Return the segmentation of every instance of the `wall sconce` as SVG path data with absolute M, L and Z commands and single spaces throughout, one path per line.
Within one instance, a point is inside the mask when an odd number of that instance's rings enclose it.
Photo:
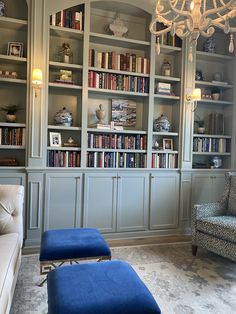
M 38 68 L 34 68 L 36 69 L 33 69 L 32 78 L 32 83 L 33 87 L 35 90 L 35 97 L 39 96 L 38 95 L 38 90 L 40 89 L 43 82 L 42 70 Z
M 187 94 L 186 97 L 187 102 L 191 105 L 194 104 L 194 106 L 191 110 L 193 113 L 196 110 L 197 106 L 197 101 L 200 101 L 201 99 L 201 89 L 199 88 L 195 88 L 192 90 L 192 94 Z

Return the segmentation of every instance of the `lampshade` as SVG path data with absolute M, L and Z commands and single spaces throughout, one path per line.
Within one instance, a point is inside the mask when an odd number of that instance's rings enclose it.
M 43 78 L 42 75 L 42 70 L 38 68 L 34 68 L 36 69 L 33 69 L 32 78 L 32 83 L 35 85 L 42 85 Z
M 201 100 L 201 89 L 199 88 L 194 88 L 192 92 L 191 99 L 193 101 L 197 101 Z

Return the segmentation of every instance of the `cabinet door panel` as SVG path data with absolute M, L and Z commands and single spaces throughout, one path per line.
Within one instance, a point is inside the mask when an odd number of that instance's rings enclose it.
M 46 188 L 45 211 L 45 229 L 70 228 L 76 227 L 80 227 L 81 215 L 81 199 L 82 175 L 68 174 L 62 173 L 64 174 L 46 174 Z
M 84 227 L 91 227 L 98 228 L 102 232 L 116 232 L 116 223 L 115 219 L 116 213 L 116 205 L 117 181 L 117 177 L 116 173 L 112 173 L 104 174 L 100 173 L 92 174 L 85 174 L 85 181 L 84 204 Z
M 196 204 L 201 204 L 208 203 L 211 201 L 212 181 L 211 176 L 208 174 L 195 174 L 193 175 L 192 186 L 192 206 Z
M 213 176 L 212 183 L 212 195 L 211 202 L 217 202 L 221 200 L 223 193 L 225 182 L 225 175 L 223 174 L 217 174 Z
M 173 228 L 177 227 L 178 218 L 179 198 L 179 174 L 169 174 L 161 174 L 153 175 L 151 181 L 151 194 L 150 201 L 151 199 L 150 210 L 150 229 L 156 229 Z
M 143 230 L 147 229 L 148 203 L 148 174 L 118 174 L 118 196 L 117 219 L 117 227 L 118 231 L 122 231 Z

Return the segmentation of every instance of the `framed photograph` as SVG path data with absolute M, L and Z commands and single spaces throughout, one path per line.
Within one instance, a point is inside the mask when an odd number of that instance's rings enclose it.
M 8 42 L 8 46 L 7 55 L 10 56 L 22 57 L 23 55 L 23 43 L 19 42 Z
M 50 138 L 50 146 L 53 147 L 61 147 L 62 142 L 61 141 L 61 134 L 59 133 L 54 132 L 50 132 L 49 134 Z
M 134 127 L 136 124 L 136 102 L 131 100 L 117 99 L 112 99 L 112 122 L 113 120 L 115 126 L 119 126 Z
M 163 138 L 163 150 L 173 150 L 173 139 L 165 138 Z

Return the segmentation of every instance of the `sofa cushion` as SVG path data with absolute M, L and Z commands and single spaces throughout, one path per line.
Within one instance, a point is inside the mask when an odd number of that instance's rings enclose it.
M 228 203 L 228 207 L 227 214 L 231 215 L 235 215 L 236 217 L 236 176 L 231 176 L 231 183 L 230 187 Z
M 13 293 L 12 286 L 15 280 L 15 276 L 19 266 L 19 257 L 21 250 L 21 244 L 20 237 L 18 233 L 11 233 L 0 236 L 0 250 L 1 254 L 0 261 L 0 308 L 6 308 L 6 304 L 10 301 L 10 297 L 11 299 Z
M 236 216 L 216 216 L 214 217 L 210 217 L 202 218 L 197 221 L 197 230 L 201 231 L 207 234 L 209 234 L 221 239 L 236 243 Z

